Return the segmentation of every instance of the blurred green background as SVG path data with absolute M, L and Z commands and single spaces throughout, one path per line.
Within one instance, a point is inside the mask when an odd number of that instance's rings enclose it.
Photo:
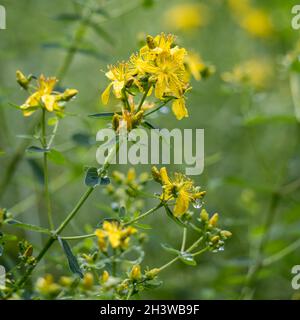
M 53 75 L 63 79 L 63 86 L 77 88 L 79 92 L 78 98 L 68 106 L 68 111 L 75 114 L 62 120 L 54 146 L 65 154 L 65 164 L 51 164 L 50 172 L 53 192 L 55 221 L 59 222 L 74 205 L 84 189 L 83 178 L 85 165 L 95 165 L 96 146 L 93 142 L 97 131 L 107 125 L 106 121 L 89 119 L 88 114 L 111 110 L 101 104 L 99 96 L 107 84 L 103 71 L 108 64 L 127 59 L 139 47 L 144 35 L 173 32 L 177 35 L 179 44 L 200 54 L 203 59 L 216 66 L 216 73 L 206 81 L 192 82 L 193 89 L 187 101 L 190 117 L 178 122 L 172 114 L 160 114 L 151 121 L 157 126 L 169 128 L 205 128 L 205 172 L 194 179 L 208 192 L 204 202 L 209 212 L 219 212 L 221 226 L 234 232 L 223 253 L 202 255 L 196 268 L 177 263 L 160 276 L 165 283 L 159 289 L 143 294 L 143 298 L 186 299 L 237 299 L 244 297 L 259 299 L 292 299 L 300 295 L 291 286 L 291 268 L 300 262 L 300 230 L 300 199 L 299 192 L 300 166 L 299 121 L 295 115 L 300 100 L 297 69 L 292 70 L 286 66 L 286 55 L 295 49 L 300 33 L 291 27 L 291 9 L 297 0 L 251 1 L 251 6 L 264 12 L 269 24 L 264 32 L 255 32 L 256 22 L 260 31 L 264 26 L 264 19 L 260 22 L 241 20 L 243 8 L 234 7 L 234 1 L 218 0 L 203 1 L 99 0 L 90 1 L 54 0 L 1 0 L 7 11 L 7 30 L 0 30 L 0 155 L 1 181 L 4 181 L 15 152 L 31 142 L 24 138 L 35 121 L 34 117 L 24 118 L 20 112 L 9 104 L 22 104 L 26 96 L 15 83 L 15 71 L 19 69 L 26 73 Z M 15 171 L 12 181 L 1 190 L 0 206 L 9 209 L 23 221 L 42 225 L 46 223 L 40 204 L 42 188 L 39 180 L 38 159 L 26 154 Z M 162 241 L 178 246 L 181 240 L 180 228 L 171 222 L 165 223 L 166 215 L 156 214 L 146 221 L 154 227 L 149 233 L 144 266 L 159 266 L 171 258 L 159 247 Z M 249 60 L 263 62 L 262 69 L 268 65 L 270 74 L 259 89 L 248 84 L 228 85 L 222 79 L 222 74 Z M 103 215 L 103 204 L 110 205 L 99 188 L 83 208 L 68 232 L 82 233 L 84 224 L 96 224 Z M 93 25 L 84 26 L 77 17 L 87 5 L 97 5 L 92 17 Z M 0 264 L 12 265 L 17 252 L 16 243 L 11 243 L 5 262 L 0 257 Z M 188 4 L 199 5 L 199 15 L 193 18 L 180 5 Z M 25 236 L 39 247 L 43 243 L 39 235 L 29 233 Z M 47 271 L 55 272 L 42 264 L 34 277 Z M 137 171 L 147 171 L 150 167 L 140 166 Z M 145 207 L 150 209 L 151 203 L 147 199 Z M 253 266 L 258 268 L 252 277 Z M 254 70 L 254 78 L 261 70 Z M 123 165 L 119 170 L 127 171 Z

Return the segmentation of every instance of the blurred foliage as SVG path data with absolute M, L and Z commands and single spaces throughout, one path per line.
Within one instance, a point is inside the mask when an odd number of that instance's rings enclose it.
M 7 12 L 7 30 L 0 32 L 0 122 L 1 126 L 0 155 L 1 178 L 5 177 L 11 158 L 22 144 L 28 144 L 27 135 L 36 118 L 24 119 L 19 111 L 10 106 L 24 100 L 24 96 L 15 83 L 15 70 L 20 69 L 27 73 L 63 76 L 63 86 L 79 89 L 79 96 L 68 109 L 70 116 L 64 118 L 58 130 L 54 148 L 64 155 L 54 155 L 50 168 L 51 184 L 54 199 L 54 221 L 61 221 L 77 200 L 84 189 L 84 165 L 95 165 L 95 136 L 97 131 L 107 125 L 106 119 L 89 120 L 88 114 L 114 110 L 101 104 L 99 95 L 107 85 L 103 71 L 108 65 L 128 58 L 128 53 L 134 51 L 144 35 L 173 32 L 177 34 L 179 43 L 200 53 L 203 58 L 216 66 L 216 74 L 205 82 L 192 82 L 193 88 L 187 101 L 190 117 L 180 121 L 161 112 L 153 121 L 157 127 L 204 128 L 206 161 L 204 173 L 195 180 L 208 191 L 206 200 L 210 212 L 222 212 L 224 225 L 235 235 L 218 256 L 200 256 L 198 267 L 189 272 L 189 266 L 178 263 L 161 276 L 165 285 L 142 297 L 173 299 L 236 299 L 240 298 L 269 299 L 290 299 L 297 294 L 291 287 L 291 268 L 299 262 L 298 246 L 276 259 L 268 259 L 298 240 L 300 223 L 299 170 L 300 163 L 299 134 L 300 83 L 298 49 L 299 32 L 291 28 L 291 7 L 296 3 L 292 0 L 246 1 L 248 16 L 241 5 L 244 1 L 217 0 L 205 1 L 189 1 L 194 10 L 185 1 L 129 0 L 94 0 L 98 8 L 91 16 L 85 16 L 83 6 L 94 1 L 2 0 Z M 23 221 L 42 226 L 47 222 L 40 203 L 41 193 L 41 159 L 27 152 L 16 170 L 13 179 L 1 196 L 1 206 L 6 208 Z M 148 218 L 147 223 L 153 227 L 146 251 L 145 265 L 160 265 L 166 262 L 164 255 L 157 254 L 161 241 L 179 246 L 178 225 L 164 223 L 165 216 L 157 215 Z M 83 233 L 85 224 L 95 226 L 104 212 L 111 212 L 111 203 L 98 189 L 70 227 L 68 232 Z M 7 254 L 0 257 L 0 263 L 11 269 L 18 251 L 17 242 L 14 238 L 6 244 Z M 41 247 L 43 237 L 23 230 L 16 235 L 25 238 Z M 47 271 L 60 276 L 60 266 L 50 270 L 46 264 L 41 264 L 33 280 Z M 145 207 L 152 204 L 152 199 L 146 199 Z M 149 171 L 144 165 L 136 171 Z M 124 172 L 129 168 L 118 167 Z

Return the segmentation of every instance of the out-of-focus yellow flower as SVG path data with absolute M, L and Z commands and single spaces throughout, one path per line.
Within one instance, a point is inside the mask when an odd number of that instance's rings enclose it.
M 236 20 L 242 28 L 250 34 L 255 37 L 267 38 L 271 36 L 274 31 L 274 27 L 269 15 L 263 10 L 258 8 L 255 8 L 252 4 L 250 0 L 228 0 L 229 5 L 234 15 Z
M 233 12 L 233 13 L 237 15 L 237 16 L 240 15 L 247 13 L 251 8 L 251 4 L 250 0 L 228 0 L 228 3 L 230 8 Z
M 187 3 L 185 4 L 180 4 L 173 7 L 166 11 L 164 18 L 165 23 L 167 27 L 177 30 L 187 31 L 188 30 L 192 30 L 206 25 L 209 20 L 209 11 L 208 7 L 202 4 Z
M 186 213 L 189 207 L 190 203 L 198 201 L 204 197 L 206 193 L 205 191 L 200 191 L 199 187 L 195 187 L 193 181 L 184 175 L 180 173 L 175 173 L 173 180 L 169 178 L 166 168 L 162 167 L 159 172 L 159 181 L 156 176 L 155 179 L 161 183 L 163 190 L 163 192 L 161 196 L 161 200 L 165 202 L 175 199 L 175 205 L 173 211 L 174 216 L 179 217 Z M 159 171 L 154 169 L 152 172 L 157 172 Z
M 65 102 L 68 101 L 77 95 L 78 91 L 74 89 L 67 89 L 64 93 L 55 92 L 54 89 L 55 86 L 58 81 L 57 78 L 53 77 L 47 78 L 43 75 L 41 75 L 38 80 L 38 86 L 33 94 L 30 95 L 30 96 L 20 108 L 23 112 L 24 116 L 29 116 L 39 108 L 45 108 L 49 112 L 55 112 L 59 114 L 63 113 L 63 107 Z
M 98 242 L 100 250 L 105 251 L 107 250 L 107 241 L 108 241 L 113 249 L 119 248 L 124 249 L 127 247 L 130 239 L 130 236 L 136 233 L 137 231 L 136 229 L 130 226 L 128 227 L 123 227 L 118 223 L 114 221 L 113 222 L 105 221 L 104 221 L 102 229 L 96 229 L 95 233 L 98 239 Z
M 102 284 L 106 283 L 109 279 L 109 273 L 105 270 L 104 270 L 101 277 L 101 282 Z
M 69 286 L 73 283 L 73 279 L 71 277 L 63 276 L 61 278 L 60 276 L 59 283 L 63 286 L 67 287 Z
M 262 10 L 258 9 L 252 9 L 246 14 L 241 18 L 241 26 L 250 34 L 257 37 L 266 38 L 272 35 L 273 33 L 274 28 L 271 20 L 268 14 Z
M 230 72 L 226 72 L 222 74 L 222 79 L 226 82 L 235 85 L 247 85 L 252 87 L 256 89 L 256 90 L 260 90 L 268 86 L 270 79 L 272 75 L 272 68 L 271 64 L 267 61 L 263 60 L 252 59 L 238 65 L 234 67 L 234 69 Z
M 91 289 L 93 287 L 94 281 L 94 277 L 92 273 L 91 272 L 87 272 L 84 276 L 82 280 L 83 287 L 86 289 Z
M 131 270 L 130 275 L 130 279 L 136 281 L 140 279 L 141 277 L 141 269 L 140 265 L 134 265 Z
M 48 274 L 43 277 L 38 278 L 38 279 L 35 286 L 38 292 L 39 291 L 41 294 L 46 295 L 50 295 L 58 293 L 60 289 L 60 286 L 54 282 L 53 276 L 50 274 Z
M 206 66 L 203 61 L 201 57 L 196 53 L 193 53 L 191 52 L 185 56 L 184 62 L 186 66 L 187 72 L 187 79 L 189 80 L 191 74 L 197 81 L 201 80 L 201 72 L 205 70 L 206 68 Z

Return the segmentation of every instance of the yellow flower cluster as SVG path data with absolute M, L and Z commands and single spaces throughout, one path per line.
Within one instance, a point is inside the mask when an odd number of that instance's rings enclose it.
M 130 236 L 136 233 L 137 231 L 136 229 L 130 226 L 128 227 L 122 227 L 118 222 L 114 221 L 110 222 L 108 221 L 104 221 L 102 228 L 103 229 L 98 229 L 94 232 L 98 240 L 98 244 L 101 251 L 107 251 L 108 245 L 109 243 L 113 249 L 119 248 L 124 249 L 126 249 L 130 240 Z
M 148 36 L 146 40 L 146 45 L 142 47 L 138 53 L 133 54 L 127 62 L 122 62 L 114 66 L 109 66 L 109 70 L 105 76 L 111 81 L 102 94 L 102 100 L 103 104 L 107 104 L 109 100 L 111 91 L 117 99 L 125 101 L 128 94 L 130 95 L 132 90 L 137 90 L 150 97 L 153 91 L 155 97 L 160 100 L 164 101 L 169 98 L 173 99 L 172 106 L 172 110 L 178 120 L 188 116 L 188 112 L 185 103 L 185 94 L 190 87 L 188 81 L 188 74 L 194 75 L 196 79 L 201 79 L 200 73 L 204 68 L 202 61 L 194 56 L 188 56 L 187 50 L 175 45 L 175 37 L 172 35 L 161 34 L 154 37 Z M 141 105 L 136 108 L 133 103 L 126 108 L 128 113 L 123 113 L 122 118 L 132 124 L 135 120 L 133 118 L 135 111 L 141 112 Z M 143 113 L 140 113 L 138 117 L 138 122 Z
M 229 5 L 237 21 L 241 27 L 253 36 L 263 38 L 267 38 L 271 36 L 274 31 L 274 27 L 272 22 L 268 14 L 264 10 L 253 7 L 250 0 L 228 0 Z
M 209 12 L 208 7 L 202 4 L 186 3 L 184 4 L 180 4 L 173 7 L 166 11 L 164 18 L 165 23 L 167 27 L 177 30 L 187 31 L 195 29 L 206 25 L 209 19 Z
M 257 90 L 260 90 L 267 87 L 272 74 L 272 67 L 270 62 L 263 60 L 253 59 L 244 62 L 234 67 L 231 72 L 226 72 L 222 74 L 222 79 L 226 82 L 230 84 L 237 85 L 247 85 L 252 87 Z
M 165 167 L 162 167 L 159 171 L 156 167 L 152 167 L 152 174 L 155 181 L 159 182 L 162 186 L 163 191 L 161 197 L 161 201 L 166 202 L 175 199 L 175 203 L 173 213 L 175 217 L 180 217 L 187 212 L 188 209 L 191 202 L 196 202 L 200 200 L 205 196 L 206 192 L 204 191 L 200 191 L 199 187 L 194 186 L 194 182 L 181 173 L 175 173 L 173 180 L 169 178 L 167 171 Z
M 20 108 L 23 112 L 24 116 L 29 116 L 37 110 L 37 109 L 42 108 L 46 109 L 49 112 L 56 112 L 57 115 L 62 115 L 63 113 L 65 103 L 70 100 L 77 95 L 78 91 L 75 89 L 66 89 L 63 93 L 57 92 L 54 90 L 57 83 L 58 79 L 54 77 L 47 78 L 42 74 L 37 81 L 37 87 L 34 87 L 34 91 Z M 29 89 L 29 83 L 32 78 L 28 79 L 24 75 L 21 71 L 17 71 L 17 81 L 24 89 Z

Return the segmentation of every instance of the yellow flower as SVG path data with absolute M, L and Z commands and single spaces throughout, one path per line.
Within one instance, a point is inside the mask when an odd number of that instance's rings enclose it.
M 243 62 L 239 65 L 235 66 L 231 72 L 227 72 L 223 73 L 222 78 L 225 82 L 236 85 L 249 85 L 256 89 L 256 90 L 260 90 L 268 86 L 272 73 L 272 67 L 269 61 L 263 60 L 254 59 Z
M 235 17 L 240 26 L 250 34 L 256 37 L 266 38 L 272 35 L 274 30 L 273 24 L 268 14 L 264 10 L 253 7 L 250 0 L 229 0 L 229 5 L 232 10 Z
M 39 108 L 45 108 L 49 112 L 55 112 L 61 114 L 63 110 L 63 106 L 64 102 L 68 101 L 76 95 L 77 95 L 78 91 L 74 89 L 67 89 L 64 93 L 55 92 L 54 88 L 58 80 L 55 77 L 47 78 L 43 75 L 41 75 L 38 80 L 38 86 L 35 92 L 30 95 L 30 96 L 20 108 L 23 112 L 24 116 L 29 116 Z
M 116 98 L 121 99 L 122 97 L 122 91 L 128 83 L 133 82 L 138 85 L 137 80 L 136 82 L 134 76 L 133 78 L 134 73 L 134 69 L 132 65 L 130 63 L 126 62 L 122 62 L 114 66 L 112 65 L 108 67 L 109 71 L 105 74 L 108 79 L 112 81 L 111 82 L 104 91 L 101 96 L 103 105 L 104 104 L 105 106 L 109 101 L 111 89 L 113 89 L 113 92 Z
M 252 35 L 257 37 L 266 38 L 273 34 L 273 25 L 268 14 L 262 10 L 258 9 L 252 9 L 244 15 L 241 19 L 241 26 L 248 32 Z
M 186 31 L 195 29 L 206 25 L 209 19 L 209 12 L 207 6 L 200 4 L 186 3 L 188 4 L 182 4 L 174 6 L 165 13 L 164 18 L 167 26 L 173 29 Z
M 43 277 L 38 278 L 38 279 L 35 286 L 38 291 L 42 294 L 47 295 L 51 294 L 50 295 L 58 293 L 60 289 L 60 286 L 54 282 L 53 276 L 49 274 L 48 274 Z
M 185 117 L 188 117 L 188 111 L 185 104 L 185 100 L 184 97 L 180 97 L 182 98 L 177 98 L 173 101 L 172 106 L 172 110 L 178 120 L 180 120 Z
M 193 181 L 184 175 L 180 173 L 175 173 L 173 180 L 169 178 L 166 168 L 162 167 L 159 172 L 160 178 L 160 183 L 162 184 L 163 192 L 161 196 L 161 200 L 165 202 L 175 199 L 175 205 L 173 211 L 174 217 L 181 217 L 188 209 L 191 202 L 195 202 L 204 197 L 206 193 L 205 191 L 200 191 L 199 187 L 195 187 Z M 154 172 L 157 170 L 153 170 Z
M 130 236 L 136 233 L 137 231 L 135 228 L 131 227 L 123 227 L 118 223 L 114 221 L 113 222 L 105 221 L 104 222 L 102 228 L 103 229 L 96 229 L 95 233 L 98 239 L 98 242 L 100 250 L 105 251 L 107 250 L 107 239 L 113 249 L 119 248 L 124 249 L 127 247 L 130 239 Z

